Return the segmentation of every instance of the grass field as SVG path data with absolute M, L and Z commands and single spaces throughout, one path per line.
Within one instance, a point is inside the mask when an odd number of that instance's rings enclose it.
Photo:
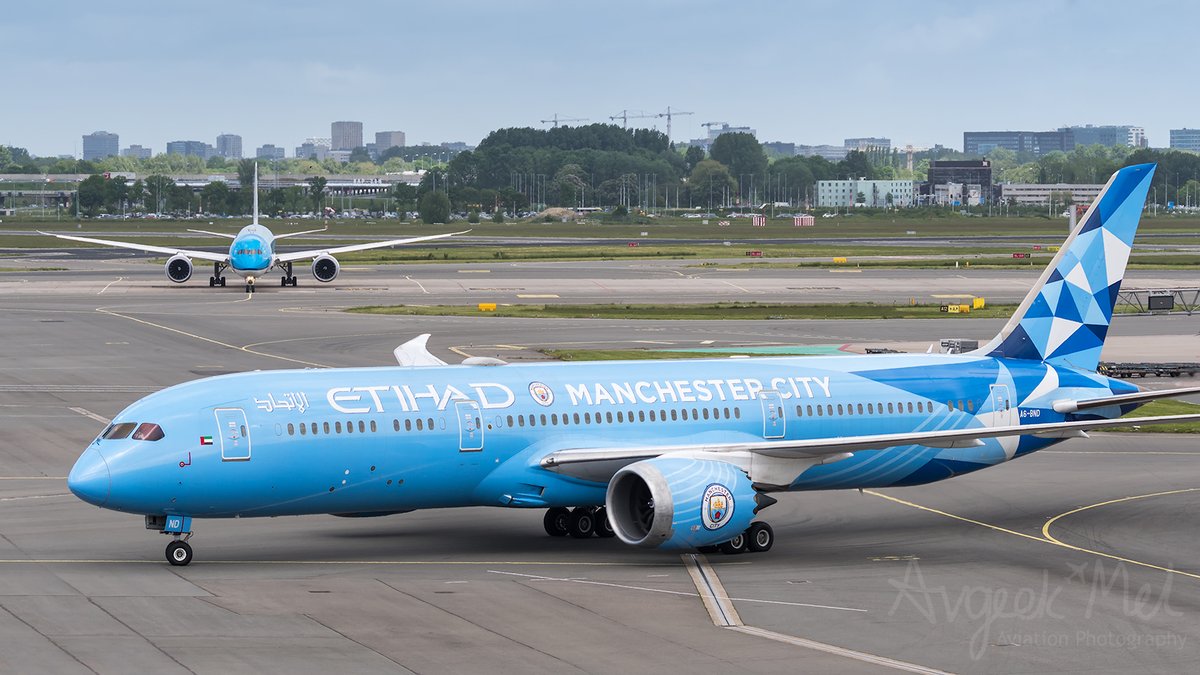
M 712 303 L 691 305 L 657 304 L 600 305 L 538 304 L 498 305 L 494 311 L 481 311 L 477 306 L 441 305 L 408 305 L 355 307 L 345 311 L 356 313 L 395 315 L 448 316 L 488 316 L 530 318 L 571 318 L 671 320 L 715 320 L 832 319 L 892 319 L 945 318 L 951 315 L 941 312 L 938 305 L 881 305 L 869 303 L 826 304 Z M 1015 305 L 993 305 L 959 317 L 1006 318 L 1012 314 Z

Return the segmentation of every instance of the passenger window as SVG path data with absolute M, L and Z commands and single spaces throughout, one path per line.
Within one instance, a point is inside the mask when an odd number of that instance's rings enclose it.
M 817 414 L 818 417 L 822 417 L 823 415 L 822 407 L 819 404 L 816 408 Z
M 892 414 L 894 411 L 892 402 L 888 402 L 887 405 L 887 410 L 888 414 Z
M 400 430 L 400 424 L 398 419 L 394 419 L 393 422 L 394 431 L 399 432 Z M 326 434 L 327 432 L 328 423 L 325 423 L 326 429 Z
M 370 423 L 370 431 L 373 433 L 377 432 L 377 425 L 375 420 L 371 420 Z
M 142 423 L 132 435 L 133 440 L 154 441 L 160 440 L 164 437 L 164 433 L 159 425 L 154 423 Z
M 838 416 L 842 416 L 844 415 L 843 406 L 842 404 L 837 404 L 837 412 Z
M 689 419 L 688 415 L 688 411 L 685 407 L 685 409 L 681 409 L 681 411 L 680 415 L 682 420 L 687 420 Z
M 541 414 L 540 417 L 540 422 L 541 426 L 547 426 L 547 417 L 545 414 Z
M 358 431 L 361 433 L 365 432 L 365 425 L 364 421 L 360 420 L 358 422 Z
M 703 409 L 703 419 L 708 420 L 709 418 L 709 410 L 707 409 Z
M 590 412 L 585 412 L 583 416 L 584 422 L 584 424 L 589 424 L 591 423 L 591 419 Z
M 312 435 L 317 435 L 318 431 L 318 427 L 316 422 L 311 423 L 311 431 Z M 243 429 L 244 431 L 244 426 Z
M 512 427 L 514 426 L 514 420 L 512 415 L 508 415 L 507 418 L 507 426 L 511 428 Z
M 533 414 L 528 416 L 528 426 L 532 427 L 536 426 L 537 416 Z
M 307 435 L 306 426 L 306 425 L 302 423 L 299 426 L 300 435 L 303 436 Z
M 558 417 L 556 413 L 552 413 L 550 416 L 551 425 L 557 426 L 558 424 Z
M 964 407 L 963 400 L 959 399 L 957 402 L 957 407 L 959 411 L 963 411 Z
M 695 420 L 700 420 L 699 411 L 697 408 L 693 408 L 691 412 L 692 412 L 692 419 Z
M 857 414 L 859 415 L 863 415 L 864 413 L 864 408 L 863 404 L 859 403 L 857 405 Z
M 874 407 L 873 403 L 868 403 L 867 406 L 867 412 L 872 415 L 875 414 Z
M 427 418 L 427 427 L 430 431 L 434 430 L 434 422 L 433 418 Z M 441 424 L 441 428 L 444 429 L 445 427 L 445 423 L 444 418 L 440 418 Z
M 424 431 L 423 419 L 418 417 L 416 420 L 416 431 Z M 340 432 L 340 428 L 338 431 Z
M 908 402 L 907 405 L 907 412 L 911 414 L 912 413 L 914 412 L 913 402 Z
M 111 440 L 122 439 L 126 437 L 137 427 L 137 423 L 130 422 L 111 425 L 101 436 L 106 440 Z
M 741 418 L 741 412 L 740 408 L 735 407 L 733 410 L 734 416 L 735 418 L 740 420 Z
M 968 399 L 966 402 L 967 406 L 967 410 L 970 412 L 974 412 L 974 404 L 972 399 Z
M 412 431 L 412 419 L 406 419 L 404 425 L 405 423 L 405 431 Z M 510 425 L 511 427 L 511 415 L 509 418 Z
M 624 420 L 624 416 L 623 411 L 618 411 L 616 414 L 616 421 L 621 424 Z
M 518 415 L 516 419 L 519 427 L 525 427 L 525 415 Z M 420 428 L 420 420 L 418 420 L 418 428 Z
M 573 423 L 577 425 L 580 423 L 580 416 L 578 412 L 572 414 Z
M 954 410 L 954 403 L 952 400 L 947 402 L 947 406 L 949 410 Z
M 644 410 L 639 410 L 638 413 L 638 418 L 639 422 L 645 422 L 646 420 L 646 414 Z
M 288 423 L 287 427 L 289 436 L 291 436 L 295 434 L 294 424 L 292 423 Z
M 802 409 L 801 405 L 797 404 L 796 406 L 795 413 L 797 417 L 801 417 L 802 415 Z
M 678 418 L 678 413 L 677 409 L 671 409 L 670 413 L 670 417 L 672 421 L 676 421 Z
M 610 424 L 613 422 L 613 415 L 611 411 L 605 413 L 605 421 Z
M 832 417 L 834 413 L 834 409 L 832 404 L 827 404 L 826 409 L 827 407 L 827 414 Z

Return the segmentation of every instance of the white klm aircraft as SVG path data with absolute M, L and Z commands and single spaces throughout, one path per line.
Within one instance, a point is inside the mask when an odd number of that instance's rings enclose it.
M 185 283 L 193 274 L 193 258 L 213 262 L 213 274 L 209 280 L 209 286 L 226 286 L 225 278 L 222 273 L 227 269 L 244 278 L 247 292 L 253 292 L 255 283 L 273 268 L 279 268 L 283 273 L 280 280 L 281 286 L 297 286 L 297 279 L 293 274 L 293 261 L 312 259 L 311 270 L 315 279 L 321 282 L 332 282 L 338 275 L 341 267 L 334 255 L 338 254 L 446 238 L 467 232 L 459 232 L 283 253 L 277 252 L 275 244 L 278 239 L 323 231 L 313 230 L 275 235 L 259 221 L 257 164 L 255 168 L 252 223 L 241 229 L 236 235 L 198 230 L 190 231 L 233 239 L 227 253 L 219 253 L 41 232 L 62 239 L 169 255 L 165 268 L 168 279 L 176 283 Z

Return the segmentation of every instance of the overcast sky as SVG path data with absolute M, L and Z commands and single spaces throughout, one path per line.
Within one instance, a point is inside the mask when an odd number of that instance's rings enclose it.
M 961 147 L 963 130 L 1045 130 L 1078 123 L 1143 125 L 1153 147 L 1167 147 L 1169 128 L 1200 127 L 1195 56 L 1200 4 L 1146 0 L 1141 2 L 1042 0 L 1014 2 L 842 0 L 795 2 L 676 0 L 582 2 L 543 0 L 408 2 L 379 0 L 321 1 L 88 2 L 62 0 L 52 3 L 12 2 L 0 14 L 0 141 L 42 156 L 81 153 L 81 135 L 102 129 L 119 134 L 121 148 L 137 143 L 161 153 L 169 140 L 214 141 L 220 132 L 242 135 L 244 155 L 266 142 L 287 148 L 288 157 L 305 137 L 329 137 L 332 120 L 361 120 L 367 142 L 376 131 L 405 130 L 409 145 L 450 141 L 476 143 L 493 128 L 534 125 L 554 115 L 605 122 L 622 111 L 692 111 L 672 122 L 675 141 L 702 136 L 707 121 L 751 126 L 760 140 L 840 144 L 846 137 L 885 136 L 897 145 Z M 665 119 L 638 119 L 630 122 L 665 130 Z

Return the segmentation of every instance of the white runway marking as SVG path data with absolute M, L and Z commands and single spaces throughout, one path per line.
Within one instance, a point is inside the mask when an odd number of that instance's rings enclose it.
M 102 288 L 96 295 L 102 294 L 109 289 L 112 285 L 124 280 L 124 277 L 118 277 L 117 279 L 111 282 Z
M 69 410 L 78 414 L 102 423 L 106 424 L 110 422 L 110 420 L 80 407 L 70 407 Z

